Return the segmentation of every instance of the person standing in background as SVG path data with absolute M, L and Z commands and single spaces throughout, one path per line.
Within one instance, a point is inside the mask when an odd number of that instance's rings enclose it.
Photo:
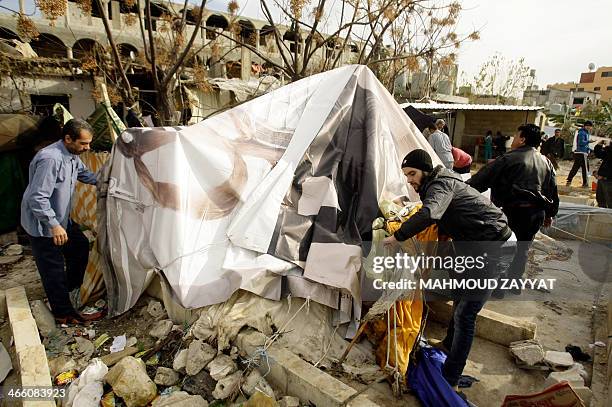
M 472 158 L 469 154 L 462 150 L 456 147 L 452 147 L 452 152 L 454 160 L 454 164 L 453 171 L 454 171 L 460 174 L 466 174 L 470 172 L 470 168 L 472 163 Z
M 484 139 L 484 159 L 486 164 L 489 160 L 493 158 L 493 135 L 491 130 L 488 130 Z
M 549 159 L 553 165 L 553 167 L 557 170 L 559 166 L 558 165 L 557 160 L 563 158 L 565 150 L 565 143 L 561 136 L 561 129 L 555 129 L 553 137 L 550 138 L 543 142 L 541 148 L 541 153 Z
M 436 130 L 428 136 L 428 141 L 442 162 L 444 166 L 448 169 L 452 169 L 454 165 L 454 161 L 452 153 L 452 146 L 448 135 L 441 130 L 445 127 L 445 121 L 442 119 L 437 119 L 435 123 Z
M 508 136 L 503 136 L 501 132 L 497 131 L 496 135 L 493 141 L 493 142 L 495 146 L 495 154 L 494 158 L 496 158 L 506 153 L 506 141 L 510 139 L 510 137 Z
M 583 178 L 582 188 L 589 188 L 587 175 L 588 173 L 588 155 L 591 151 L 589 146 L 590 136 L 593 126 L 592 121 L 586 121 L 583 126 L 576 135 L 575 142 L 576 143 L 574 151 L 574 163 L 567 177 L 566 186 L 570 186 L 573 179 L 579 169 L 582 169 L 582 180 Z
M 612 208 L 612 145 L 603 146 L 603 143 L 596 146 L 595 152 L 597 157 L 603 160 L 599 168 L 595 174 L 597 178 L 597 183 L 596 198 L 599 207 L 606 208 Z

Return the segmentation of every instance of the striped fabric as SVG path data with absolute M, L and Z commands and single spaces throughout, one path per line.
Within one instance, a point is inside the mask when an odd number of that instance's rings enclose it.
M 96 210 L 97 202 L 96 187 L 94 186 L 81 183 L 77 183 L 75 192 L 73 198 L 73 206 L 71 215 L 71 219 L 90 230 L 95 234 L 96 228 Z M 89 260 L 84 279 L 80 292 L 81 296 L 81 303 L 84 304 L 91 300 L 97 299 L 103 294 L 105 289 L 102 270 L 100 267 L 100 256 L 97 250 L 97 246 L 95 242 L 90 252 Z M 108 159 L 110 154 L 106 152 L 88 152 L 81 155 L 80 157 L 83 162 L 92 172 L 97 173 Z

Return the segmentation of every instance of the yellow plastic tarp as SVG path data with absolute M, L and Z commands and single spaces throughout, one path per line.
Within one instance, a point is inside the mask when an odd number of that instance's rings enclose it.
M 421 329 L 423 313 L 422 293 L 416 290 L 413 299 L 397 300 L 384 317 L 380 319 L 368 322 L 366 333 L 371 341 L 378 344 L 375 354 L 377 361 L 383 370 L 386 366 L 396 367 L 402 376 L 406 375 L 410 355 Z M 385 222 L 385 231 L 390 235 L 399 229 L 402 223 L 411 217 L 420 209 L 422 205 L 416 205 L 406 216 L 400 216 L 401 220 L 389 220 Z M 417 240 L 425 242 L 438 241 L 438 230 L 437 225 L 432 225 L 415 236 Z M 386 217 L 392 217 L 397 218 L 397 211 L 391 209 L 389 204 L 382 210 Z

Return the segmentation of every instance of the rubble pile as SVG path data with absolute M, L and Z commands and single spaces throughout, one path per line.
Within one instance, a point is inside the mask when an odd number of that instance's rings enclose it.
M 568 352 L 555 351 L 549 350 L 546 352 L 538 340 L 528 340 L 513 342 L 509 345 L 510 352 L 518 366 L 524 369 L 530 369 L 541 370 L 550 372 L 544 384 L 544 388 L 566 381 L 588 406 L 592 395 L 591 389 L 586 385 L 589 381 L 588 375 L 583 365 L 574 361 L 573 355 Z
M 105 333 L 96 334 L 95 330 L 89 329 L 44 326 L 44 336 L 48 351 L 50 370 L 56 385 L 67 385 L 69 397 L 66 406 L 125 406 L 129 407 L 148 406 L 158 407 L 173 406 L 185 407 L 230 406 L 273 406 L 298 407 L 302 405 L 298 398 L 282 394 L 274 390 L 248 357 L 230 343 L 225 350 L 218 350 L 217 334 L 212 330 L 203 331 L 201 322 L 197 331 L 173 324 L 167 317 L 166 312 L 158 301 L 151 300 L 143 312 L 150 323 L 148 329 L 143 331 L 149 340 L 121 335 L 112 337 Z M 153 344 L 145 349 L 145 343 Z

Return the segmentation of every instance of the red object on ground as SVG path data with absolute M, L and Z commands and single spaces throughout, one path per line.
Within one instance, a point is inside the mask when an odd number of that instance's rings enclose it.
M 539 393 L 528 395 L 509 395 L 505 397 L 502 407 L 584 407 L 585 405 L 571 387 L 568 382 L 561 382 L 550 387 Z

